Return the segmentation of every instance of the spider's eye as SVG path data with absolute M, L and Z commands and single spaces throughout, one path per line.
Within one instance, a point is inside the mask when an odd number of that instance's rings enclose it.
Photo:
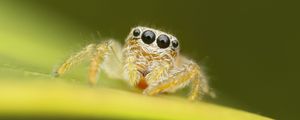
M 136 37 L 140 35 L 140 30 L 139 29 L 135 29 L 133 32 L 133 36 L 135 36 Z
M 177 40 L 173 40 L 175 41 L 172 41 L 172 46 L 175 48 L 177 48 L 179 44 Z
M 166 48 L 169 47 L 170 43 L 170 40 L 168 36 L 166 35 L 160 35 L 157 39 L 157 43 L 158 47 L 162 48 Z
M 150 30 L 148 30 L 144 32 L 143 33 L 141 37 L 144 43 L 149 44 L 153 43 L 155 39 L 156 36 L 154 32 Z

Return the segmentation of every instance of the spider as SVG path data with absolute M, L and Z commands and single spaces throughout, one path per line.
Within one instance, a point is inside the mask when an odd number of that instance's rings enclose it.
M 211 93 L 207 80 L 200 66 L 193 61 L 179 54 L 180 46 L 177 38 L 172 35 L 156 29 L 139 26 L 133 28 L 125 41 L 124 48 L 121 44 L 114 40 L 108 40 L 104 41 L 99 44 L 92 44 L 88 45 L 83 49 L 69 58 L 60 66 L 55 71 L 55 76 L 59 76 L 63 74 L 73 66 L 81 61 L 85 58 L 90 58 L 91 61 L 89 71 L 89 78 L 88 80 L 91 85 L 95 85 L 97 82 L 98 75 L 100 71 L 104 71 L 109 77 L 123 79 L 127 81 L 130 86 L 140 88 L 143 92 L 143 94 L 152 96 L 157 94 L 174 92 L 189 85 L 191 89 L 189 96 L 189 100 L 201 99 L 205 95 Z

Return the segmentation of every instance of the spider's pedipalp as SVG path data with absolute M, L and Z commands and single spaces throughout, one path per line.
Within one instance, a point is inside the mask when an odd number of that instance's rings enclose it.
M 124 65 L 123 70 L 124 68 L 124 76 L 126 80 L 128 80 L 130 86 L 136 86 L 141 78 L 142 76 L 143 75 L 139 72 L 138 67 L 139 69 L 138 65 L 135 64 L 137 63 L 135 63 L 137 59 L 135 56 L 130 56 L 132 57 L 128 57 L 123 61 L 125 62 Z
M 150 66 L 150 70 L 151 69 L 153 70 L 148 74 L 147 74 L 145 78 L 146 78 L 148 83 L 151 84 L 151 83 L 159 81 L 163 79 L 163 77 L 166 77 L 168 72 L 171 67 L 172 66 L 170 62 L 164 61 L 158 61 L 156 62 L 152 62 L 154 63 Z

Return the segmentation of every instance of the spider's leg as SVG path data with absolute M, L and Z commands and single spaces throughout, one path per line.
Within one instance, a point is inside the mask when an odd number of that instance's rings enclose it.
M 96 49 L 92 56 L 89 71 L 89 82 L 91 85 L 95 85 L 97 81 L 97 77 L 100 71 L 100 66 L 103 65 L 101 68 L 109 74 L 116 75 L 117 71 L 120 71 L 114 68 L 114 67 L 118 66 L 117 68 L 121 68 L 119 66 L 121 66 L 121 61 L 119 51 L 121 49 L 120 45 L 116 41 L 110 40 L 109 41 L 105 41 L 101 43 L 96 46 Z M 104 65 L 102 64 L 113 64 L 111 65 Z M 115 50 L 119 50 L 117 54 Z M 110 70 L 109 67 L 106 66 L 110 66 Z M 119 65 L 116 65 L 117 64 Z
M 201 72 L 200 69 L 195 70 L 197 71 L 197 76 L 196 74 L 195 78 L 193 78 L 190 84 L 191 84 L 191 91 L 189 96 L 189 100 L 197 100 L 195 99 L 199 98 L 201 99 L 204 95 L 209 93 L 209 89 L 206 78 L 205 77 Z
M 100 69 L 99 70 L 100 65 L 103 61 L 105 56 L 108 54 L 109 50 L 109 42 L 106 41 L 102 43 L 97 45 L 96 48 L 96 49 L 92 56 L 89 70 L 89 82 L 91 85 L 95 85 L 97 81 L 97 74 L 99 73 Z
M 205 79 L 202 79 L 202 74 L 199 66 L 191 61 L 188 63 L 183 64 L 180 68 L 173 68 L 175 69 L 169 71 L 169 75 L 171 75 L 166 79 L 162 81 L 158 81 L 157 84 L 151 84 L 144 92 L 144 94 L 151 95 L 155 95 L 164 92 L 171 92 L 175 91 L 180 88 L 182 88 L 190 84 L 191 86 L 192 84 L 191 91 L 189 98 L 191 100 L 195 100 L 200 94 L 204 89 L 204 88 L 208 88 L 207 84 Z
M 74 65 L 80 62 L 85 58 L 88 57 L 94 52 L 96 44 L 95 46 L 95 44 L 91 44 L 87 46 L 82 50 L 68 58 L 63 64 L 58 67 L 58 69 L 55 69 L 54 74 L 55 77 L 57 77 L 63 74 L 67 71 Z

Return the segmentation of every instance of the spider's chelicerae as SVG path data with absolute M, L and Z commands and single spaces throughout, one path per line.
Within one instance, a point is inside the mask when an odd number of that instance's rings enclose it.
M 57 76 L 64 74 L 70 67 L 87 57 L 91 59 L 91 62 L 89 72 L 89 82 L 92 86 L 96 84 L 98 73 L 102 70 L 111 77 L 125 79 L 129 84 L 131 86 L 137 87 L 143 90 L 143 94 L 148 95 L 156 95 L 161 93 L 172 92 L 189 85 L 191 86 L 191 91 L 189 97 L 190 100 L 194 100 L 201 97 L 206 94 L 210 94 L 210 90 L 208 85 L 208 81 L 202 72 L 201 67 L 194 62 L 179 54 L 179 43 L 177 38 L 170 34 L 151 28 L 138 26 L 132 29 L 127 38 L 123 47 L 117 42 L 113 40 L 108 40 L 98 44 L 91 44 L 87 46 L 81 51 L 72 56 L 65 61 L 55 72 Z

